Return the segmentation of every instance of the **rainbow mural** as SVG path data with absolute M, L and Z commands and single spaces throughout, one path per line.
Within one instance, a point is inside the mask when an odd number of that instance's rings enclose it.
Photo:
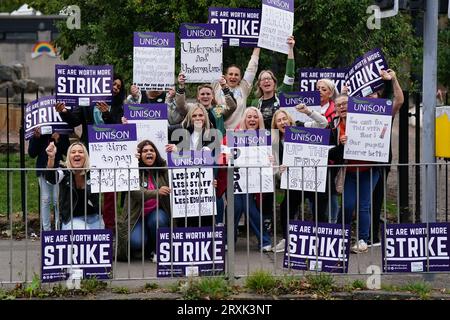
M 32 50 L 31 56 L 33 59 L 36 58 L 41 55 L 45 54 L 51 57 L 56 57 L 56 51 L 54 47 L 50 42 L 44 41 L 38 41 L 34 46 Z

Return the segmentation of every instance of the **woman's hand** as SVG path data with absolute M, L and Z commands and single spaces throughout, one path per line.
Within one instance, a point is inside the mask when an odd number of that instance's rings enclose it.
M 106 102 L 102 101 L 100 101 L 96 103 L 96 107 L 103 113 L 109 111 L 109 107 L 107 103 L 106 105 Z
M 280 165 L 279 169 L 280 173 L 281 174 L 282 174 L 287 170 L 287 166 L 285 165 Z
M 139 89 L 136 85 L 132 85 L 130 89 L 130 92 L 133 98 L 136 99 L 138 98 L 139 94 Z
M 213 181 L 213 187 L 216 188 L 217 188 L 217 181 L 215 178 Z
M 178 76 L 178 83 L 180 88 L 184 88 L 185 86 L 186 77 L 185 76 L 183 73 L 180 73 Z
M 342 135 L 344 136 L 341 136 L 339 140 L 342 145 L 345 145 L 347 141 L 347 135 Z
M 305 104 L 301 103 L 302 104 L 299 104 L 295 107 L 297 111 L 298 111 L 309 116 L 313 113 L 312 112 Z
M 57 151 L 57 149 L 53 141 L 52 140 L 48 146 L 45 151 L 46 151 L 49 160 L 50 159 L 54 159 Z
M 167 144 L 165 147 L 165 152 L 177 152 L 177 148 L 175 144 Z
M 64 102 L 60 102 L 55 105 L 55 110 L 59 113 L 63 112 L 67 112 L 67 110 L 65 106 L 65 103 Z
M 170 195 L 171 190 L 170 189 L 168 186 L 162 186 L 158 191 L 159 195 L 162 196 L 166 196 Z
M 223 74 L 219 80 L 219 83 L 222 89 L 228 88 L 227 87 L 227 82 L 224 75 Z
M 122 124 L 128 124 L 128 122 L 127 118 L 122 116 L 121 119 Z

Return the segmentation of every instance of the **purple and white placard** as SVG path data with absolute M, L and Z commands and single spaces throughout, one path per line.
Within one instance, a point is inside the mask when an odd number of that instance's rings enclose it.
M 149 32 L 134 32 L 133 70 L 133 84 L 137 85 L 142 90 L 148 90 L 165 91 L 174 86 L 175 74 L 175 33 Z
M 127 120 L 129 124 L 135 124 L 137 133 L 137 144 L 144 140 L 149 140 L 154 143 L 160 154 L 163 159 L 167 160 L 167 154 L 165 151 L 165 147 L 168 143 L 168 113 L 167 104 L 161 103 L 157 103 L 153 104 L 124 104 L 124 116 Z
M 289 168 L 281 174 L 281 184 L 280 188 L 283 189 L 325 192 L 325 188 L 327 179 L 327 170 L 328 156 L 330 133 L 330 129 L 322 129 L 299 127 L 286 127 L 283 152 L 283 164 Z
M 194 151 L 182 153 L 175 153 L 173 152 L 168 154 L 168 164 L 169 168 L 181 168 L 179 169 L 169 169 L 169 182 L 171 190 L 171 198 L 172 216 L 175 218 L 194 217 L 215 215 L 217 213 L 216 208 L 216 200 L 213 183 L 214 178 L 213 174 L 213 170 L 210 166 L 214 164 L 214 160 L 211 151 Z
M 295 122 L 297 121 L 304 122 L 302 123 L 313 121 L 310 117 L 303 113 L 296 110 L 295 106 L 302 103 L 309 107 L 313 111 L 321 112 L 320 97 L 320 93 L 317 91 L 309 91 L 307 92 L 295 92 L 283 93 L 283 92 L 279 94 L 280 104 L 281 109 L 282 109 L 289 113 Z
M 41 128 L 41 134 L 50 134 L 56 132 L 63 134 L 68 134 L 73 132 L 73 128 L 69 127 L 67 123 L 62 120 L 59 114 L 55 109 L 56 100 L 55 96 L 44 96 L 27 104 L 25 108 L 25 139 L 28 140 L 34 135 L 34 130 L 37 126 Z M 70 107 L 66 108 L 70 110 Z
M 383 224 L 382 258 L 383 268 L 384 272 L 446 272 L 450 271 L 449 239 L 449 223 L 429 223 L 427 228 L 427 223 L 418 223 L 414 224 L 387 224 L 385 230 Z
M 217 81 L 222 75 L 223 53 L 222 26 L 217 24 L 201 24 L 183 23 L 180 28 L 181 52 L 181 71 L 186 77 L 186 83 L 200 83 Z
M 231 158 L 228 165 L 234 164 L 234 193 L 239 194 L 267 192 L 273 192 L 274 188 L 273 184 L 273 169 L 270 160 L 272 153 L 272 147 L 270 131 L 266 130 L 227 130 L 227 153 L 231 153 Z
M 111 104 L 112 100 L 113 74 L 113 69 L 112 65 L 94 66 L 66 65 L 55 65 L 56 93 L 56 98 L 57 102 L 64 102 L 66 106 L 76 107 L 81 106 L 92 106 L 101 101 Z
M 222 28 L 223 46 L 253 47 L 256 47 L 258 42 L 259 30 L 260 25 L 261 9 L 228 8 L 210 7 L 209 10 L 209 16 L 208 23 L 215 24 L 220 24 Z
M 347 114 L 346 127 L 347 142 L 344 146 L 344 159 L 380 162 L 389 162 L 389 153 L 392 119 L 392 100 L 355 97 L 349 97 Z
M 348 265 L 350 245 L 350 225 L 346 225 L 344 230 L 340 224 L 318 223 L 317 228 L 315 222 L 289 220 L 289 238 L 286 244 L 283 267 L 302 270 L 337 273 L 348 273 Z
M 208 276 L 222 274 L 225 269 L 225 243 L 226 239 L 224 227 L 198 227 L 196 228 L 173 228 L 172 233 L 170 228 L 159 228 L 157 236 L 157 277 L 177 277 L 200 276 Z
M 105 125 L 88 125 L 89 152 L 90 156 L 90 176 L 91 190 L 93 193 L 106 192 L 116 192 L 132 190 L 139 190 L 139 183 L 138 160 L 135 155 L 136 153 L 136 124 L 130 124 L 122 125 L 118 124 L 109 124 Z
M 350 67 L 345 78 L 348 88 L 348 92 L 350 96 L 354 96 L 365 97 L 381 89 L 384 83 L 380 75 L 381 70 L 385 70 L 388 69 L 388 65 L 384 56 L 380 49 L 376 48 L 357 58 Z
M 78 280 L 90 278 L 105 279 L 109 279 L 111 275 L 112 257 L 112 231 L 107 229 L 94 229 L 91 230 L 42 231 L 41 244 L 41 282 L 50 282 L 63 281 L 68 279 L 72 276 L 77 275 Z
M 294 0 L 262 0 L 262 12 L 260 30 L 258 41 L 258 47 L 264 48 L 278 52 L 288 54 L 289 48 L 287 41 L 288 37 L 293 34 L 294 18 Z
M 347 71 L 347 68 L 334 69 L 320 68 L 299 68 L 299 91 L 312 91 L 316 90 L 317 86 L 317 81 L 321 79 L 328 79 L 332 80 L 336 87 L 336 88 L 340 94 L 345 84 L 345 79 Z

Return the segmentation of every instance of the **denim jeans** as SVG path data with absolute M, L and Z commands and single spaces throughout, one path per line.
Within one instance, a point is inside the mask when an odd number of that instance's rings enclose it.
M 249 225 L 252 230 L 256 235 L 259 246 L 261 247 L 261 234 L 260 230 L 261 226 L 261 214 L 256 205 L 253 194 L 234 194 L 234 204 L 235 234 L 237 234 L 238 225 L 242 214 L 247 214 L 247 195 L 248 199 Z M 262 241 L 262 246 L 266 246 L 271 245 L 271 239 L 269 234 L 263 226 Z
M 219 198 L 217 198 L 216 203 L 217 213 L 215 223 L 218 224 L 223 224 L 224 222 L 224 211 L 225 213 L 224 201 L 223 196 Z
M 97 214 L 89 214 L 91 215 L 83 216 L 77 216 L 73 217 L 73 219 L 66 224 L 62 224 L 62 230 L 81 230 L 100 229 L 104 229 L 104 225 L 103 218 Z
M 55 215 L 55 229 L 58 230 L 59 228 L 59 213 L 57 204 L 58 200 L 58 184 L 54 185 L 46 181 L 44 175 L 39 175 L 38 179 L 40 191 L 40 205 L 41 225 L 43 231 L 51 231 L 51 204 L 53 204 Z
M 345 181 L 343 197 L 343 201 L 345 224 L 351 224 L 353 211 L 359 212 L 359 223 L 358 238 L 368 242 L 369 236 L 371 215 L 371 195 L 380 176 L 380 172 L 378 168 L 372 168 L 372 170 L 361 172 L 359 172 L 359 211 L 355 210 L 357 199 L 357 172 L 349 172 L 347 169 Z M 342 223 L 342 210 L 341 210 L 338 221 L 338 223 Z M 372 178 L 370 177 L 372 172 Z
M 158 222 L 158 227 L 168 227 L 170 222 L 168 214 L 164 210 L 160 209 L 156 210 L 156 209 L 144 217 L 144 235 L 142 238 L 142 215 L 138 220 L 134 227 L 131 231 L 130 238 L 130 247 L 132 251 L 142 250 L 142 246 L 144 245 L 146 253 L 156 252 L 157 226 L 157 220 Z
M 330 223 L 335 223 L 337 222 L 338 212 L 339 212 L 338 195 L 334 193 L 332 193 L 329 201 L 331 202 L 331 213 L 330 210 L 330 206 L 327 202 L 327 208 L 326 213 L 329 218 Z

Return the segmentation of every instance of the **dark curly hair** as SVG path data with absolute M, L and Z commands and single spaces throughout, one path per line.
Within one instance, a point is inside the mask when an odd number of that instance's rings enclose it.
M 153 142 L 149 140 L 144 140 L 139 143 L 137 147 L 139 155 L 140 154 L 141 154 L 144 147 L 148 145 L 152 146 L 155 151 L 156 155 L 156 158 L 152 167 L 164 167 L 166 166 L 166 162 L 161 156 L 159 151 Z M 139 158 L 139 167 L 147 167 L 142 160 L 141 155 Z M 162 169 L 159 169 L 155 171 L 159 171 Z

